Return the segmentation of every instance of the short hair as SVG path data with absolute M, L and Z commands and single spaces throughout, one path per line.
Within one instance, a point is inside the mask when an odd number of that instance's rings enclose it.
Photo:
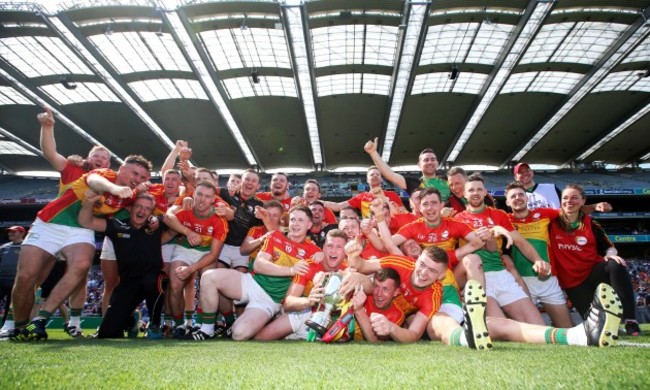
M 149 200 L 153 203 L 153 207 L 155 208 L 156 202 L 155 198 L 151 193 L 144 191 L 146 192 L 138 192 L 136 196 L 136 201 L 139 199 L 145 199 Z
M 455 167 L 451 167 L 447 172 L 447 177 L 450 177 L 455 175 L 460 174 L 464 177 L 467 178 L 467 176 L 466 172 L 462 167 L 458 166 L 453 166 Z
M 353 211 L 357 218 L 356 219 L 360 218 L 360 216 L 357 210 L 353 207 L 349 205 L 345 205 L 339 212 L 339 216 L 343 210 L 348 210 Z M 342 218 L 345 219 L 351 219 L 349 218 Z
M 423 249 L 422 253 L 431 259 L 436 263 L 448 265 L 449 261 L 449 258 L 446 251 L 434 245 L 430 245 L 432 246 L 427 246 Z
M 196 185 L 196 188 L 201 187 L 203 187 L 208 188 L 213 190 L 216 195 L 217 191 L 217 188 L 212 182 L 206 181 L 202 181 Z
M 437 188 L 431 187 L 428 187 L 421 189 L 417 199 L 421 200 L 425 197 L 432 194 L 437 195 L 439 199 L 439 201 L 442 201 L 442 197 L 440 192 Z
M 320 205 L 324 209 L 326 208 L 324 203 L 323 202 L 319 200 L 316 200 L 309 203 L 308 207 L 311 207 L 313 205 Z
M 237 178 L 241 180 L 242 176 L 242 175 L 237 173 L 234 173 L 230 174 L 229 178 Z
M 145 169 L 149 172 L 151 172 L 152 168 L 152 163 L 144 157 L 141 155 L 130 155 L 125 158 L 124 163 L 123 165 L 132 164 L 138 165 L 139 166 Z
M 319 193 L 321 193 L 321 187 L 319 183 L 316 179 L 307 179 L 305 182 L 305 187 L 308 184 L 315 184 L 318 188 Z
M 367 169 L 367 173 L 368 173 L 372 170 L 379 170 L 381 174 L 381 171 L 380 170 L 377 166 L 373 165 L 371 166 Z
M 98 151 L 102 151 L 107 153 L 109 156 L 109 160 L 110 158 L 110 152 L 106 147 L 98 145 L 96 145 L 92 147 L 88 153 L 88 156 L 94 152 Z
M 474 173 L 467 177 L 467 181 L 469 182 L 473 182 L 478 181 L 484 184 L 485 184 L 485 181 L 481 174 L 477 172 L 478 173 Z
M 265 209 L 274 208 L 280 209 L 283 213 L 284 209 L 284 207 L 282 203 L 279 201 L 275 199 L 271 199 L 269 200 L 264 202 L 264 206 L 263 206 Z
M 382 268 L 382 269 L 376 272 L 375 271 L 374 278 L 376 280 L 382 282 L 388 279 L 392 279 L 394 282 L 396 287 L 400 286 L 401 280 L 400 276 L 398 272 L 392 268 Z
M 177 169 L 169 168 L 171 169 L 167 169 L 163 174 L 163 178 L 165 177 L 169 174 L 173 174 L 177 175 L 182 178 L 182 175 L 180 171 L 176 170 Z
M 327 232 L 326 236 L 326 240 L 329 238 L 341 238 L 345 240 L 346 242 L 348 241 L 348 237 L 346 233 L 342 230 L 341 230 L 337 228 L 331 230 Z
M 288 175 L 284 172 L 277 172 L 273 174 L 272 174 L 271 178 L 273 178 L 275 176 L 284 176 L 287 180 L 288 182 Z
M 358 219 L 350 218 L 344 218 L 339 220 L 339 224 L 345 221 L 355 221 L 358 227 L 359 226 L 360 228 L 360 222 L 362 222 Z
M 524 191 L 525 191 L 525 187 L 524 186 L 521 182 L 517 181 L 515 181 L 506 185 L 505 190 L 506 195 L 510 190 L 515 189 L 520 189 Z
M 213 180 L 218 180 L 218 174 L 215 172 L 207 168 L 201 167 L 200 167 L 196 169 L 195 174 L 197 173 L 206 172 L 210 175 Z
M 303 205 L 298 205 L 293 207 L 289 210 L 289 214 L 290 214 L 296 211 L 301 211 L 305 213 L 310 221 L 313 221 L 313 215 L 311 211 L 307 206 Z
M 252 173 L 258 176 L 259 179 L 259 171 L 258 173 L 255 169 L 249 168 L 242 172 L 242 176 L 248 173 Z
M 424 154 L 426 154 L 431 153 L 435 155 L 435 153 L 433 149 L 431 148 L 426 148 L 424 149 L 420 152 L 419 157 L 423 155 Z

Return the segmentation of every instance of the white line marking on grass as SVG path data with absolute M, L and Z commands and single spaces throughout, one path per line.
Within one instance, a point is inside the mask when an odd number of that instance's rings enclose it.
M 621 341 L 617 343 L 617 345 L 622 346 L 628 346 L 637 347 L 650 348 L 650 343 L 643 343 L 631 342 Z

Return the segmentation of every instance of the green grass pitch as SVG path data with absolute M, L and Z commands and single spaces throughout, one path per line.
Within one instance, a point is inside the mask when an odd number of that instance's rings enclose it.
M 621 337 L 622 345 L 606 349 L 563 346 L 531 345 L 497 342 L 493 350 L 481 352 L 459 347 L 449 347 L 437 342 L 421 342 L 409 345 L 354 343 L 329 345 L 300 342 L 235 342 L 228 340 L 215 340 L 200 342 L 168 340 L 150 341 L 143 338 L 117 340 L 71 339 L 61 331 L 51 329 L 49 341 L 20 343 L 8 341 L 0 343 L 0 389 L 29 388 L 73 388 L 84 389 L 107 388 L 330 388 L 518 388 L 650 388 L 650 377 L 647 372 L 650 361 L 650 336 Z M 644 325 L 645 334 L 650 334 L 650 326 Z

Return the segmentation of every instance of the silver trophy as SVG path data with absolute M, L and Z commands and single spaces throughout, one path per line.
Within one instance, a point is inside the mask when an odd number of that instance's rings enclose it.
M 324 286 L 324 295 L 323 300 L 319 304 L 316 311 L 309 320 L 305 321 L 305 324 L 316 332 L 321 337 L 326 333 L 332 322 L 332 313 L 344 299 L 346 297 L 339 295 L 339 290 L 343 277 L 340 273 L 327 273 L 321 285 Z

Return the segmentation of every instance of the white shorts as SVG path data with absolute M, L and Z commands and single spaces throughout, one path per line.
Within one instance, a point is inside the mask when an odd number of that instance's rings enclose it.
M 166 243 L 161 246 L 162 258 L 164 263 L 171 263 L 175 244 L 170 243 Z
M 528 288 L 532 299 L 535 304 L 538 300 L 543 303 L 554 305 L 566 305 L 566 300 L 563 292 L 560 287 L 556 275 L 544 280 L 541 280 L 537 277 L 531 276 L 533 277 L 522 277 Z
M 237 305 L 242 304 L 247 304 L 246 309 L 255 308 L 264 311 L 268 317 L 267 321 L 269 320 L 279 312 L 282 306 L 271 298 L 253 278 L 251 274 L 247 273 L 240 273 L 242 295 L 240 300 L 233 302 Z
M 450 303 L 443 303 L 440 307 L 438 312 L 443 313 L 454 319 L 459 325 L 463 323 L 464 319 L 464 315 L 461 307 L 456 304 Z
M 114 248 L 112 241 L 109 237 L 105 236 L 103 242 L 100 256 L 100 260 L 111 261 L 116 261 L 116 256 Z
M 173 249 L 171 255 L 171 262 L 180 261 L 190 265 L 197 263 L 200 259 L 209 252 L 200 251 L 195 249 L 186 248 L 182 246 L 174 244 Z
M 233 269 L 237 267 L 243 267 L 248 268 L 249 257 L 240 254 L 240 247 L 224 244 L 222 248 L 221 252 L 219 256 L 219 261 L 225 264 L 230 268 Z
M 284 338 L 286 339 L 291 340 L 304 340 L 306 339 L 309 328 L 305 325 L 305 321 L 309 320 L 313 314 L 311 308 L 308 308 L 301 311 L 293 311 L 287 313 L 291 326 L 293 333 Z
M 44 222 L 38 218 L 36 218 L 23 242 L 23 245 L 31 245 L 40 248 L 54 256 L 64 248 L 71 245 L 85 243 L 95 247 L 95 234 L 93 230 L 78 227 L 74 227 L 51 223 Z
M 506 270 L 502 270 L 500 271 L 491 271 L 485 272 L 486 284 L 486 295 L 495 299 L 500 306 L 505 306 L 521 299 L 529 299 L 528 295 L 523 290 L 515 280 L 511 273 Z

